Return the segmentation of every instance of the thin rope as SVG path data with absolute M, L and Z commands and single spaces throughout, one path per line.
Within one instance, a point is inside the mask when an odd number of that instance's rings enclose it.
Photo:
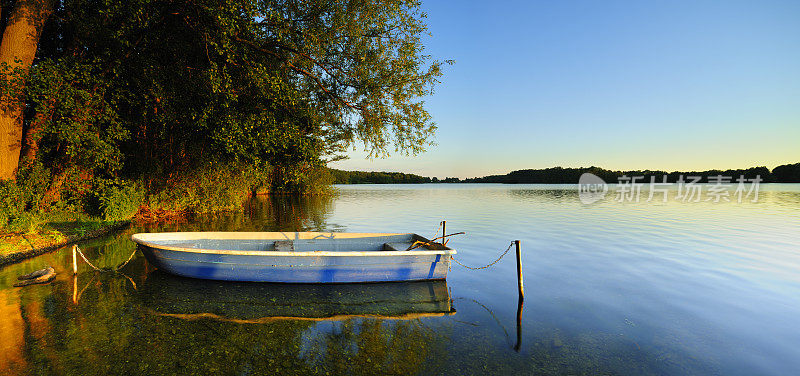
M 511 348 L 511 343 L 509 335 L 507 330 L 494 313 L 494 312 L 485 305 L 475 299 L 463 297 L 454 297 L 453 300 L 465 300 L 470 301 L 480 306 L 489 313 L 494 320 L 503 331 L 505 335 L 507 345 Z M 478 326 L 480 325 L 475 325 Z
M 96 277 L 98 275 L 94 274 L 93 274 L 91 279 L 89 281 L 77 295 L 77 296 L 74 301 L 77 304 L 85 290 L 89 287 Z
M 115 271 L 119 271 L 131 261 L 136 253 L 136 249 L 135 249 L 126 261 L 117 267 L 116 267 Z M 135 287 L 135 284 L 134 285 Z
M 121 272 L 117 273 L 125 277 L 133 286 L 134 290 L 138 290 L 137 286 L 133 279 L 124 273 Z
M 495 260 L 487 265 L 480 267 L 471 267 L 464 264 L 460 262 L 453 256 L 451 256 L 452 260 L 454 261 L 458 264 L 468 269 L 473 270 L 480 270 L 488 268 L 494 265 L 500 261 L 510 250 L 515 243 L 512 241 L 506 250 Z
M 75 244 L 75 248 L 77 252 L 86 263 L 96 271 L 105 272 L 118 272 L 131 261 L 136 253 L 136 248 L 133 252 L 125 262 L 116 267 L 112 269 L 102 269 L 97 267 L 88 260 L 79 247 Z
M 440 220 L 439 225 L 435 233 L 430 239 L 436 239 L 441 229 L 444 222 L 445 221 L 441 221 Z
M 76 246 L 75 248 L 77 252 L 81 257 L 89 266 L 98 271 L 105 272 L 105 270 L 100 269 L 95 266 L 88 260 L 80 249 L 80 248 Z

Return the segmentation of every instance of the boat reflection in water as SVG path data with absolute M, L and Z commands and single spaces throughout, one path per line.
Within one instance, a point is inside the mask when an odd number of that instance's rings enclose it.
M 208 319 L 247 323 L 260 323 L 286 319 L 309 320 L 340 320 L 357 317 L 368 317 L 394 319 L 413 319 L 422 317 L 450 315 L 455 313 L 445 280 L 409 282 L 352 284 L 278 284 L 201 280 L 176 276 L 155 270 L 148 275 L 139 293 L 144 305 L 155 314 L 191 320 Z

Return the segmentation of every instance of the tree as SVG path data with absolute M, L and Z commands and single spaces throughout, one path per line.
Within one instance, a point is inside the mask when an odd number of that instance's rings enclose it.
M 38 56 L 28 70 L 15 69 L 15 91 L 4 90 L 3 104 L 14 104 L 12 132 L 6 133 L 17 159 L 3 158 L 8 174 L 19 166 L 20 176 L 36 171 L 50 179 L 44 184 L 55 198 L 64 181 L 90 182 L 96 179 L 144 180 L 148 189 L 170 189 L 179 176 L 200 176 L 218 166 L 243 170 L 257 165 L 278 186 L 293 186 L 358 140 L 375 156 L 391 152 L 418 153 L 430 143 L 435 126 L 422 101 L 438 81 L 443 63 L 426 55 L 420 39 L 426 31 L 418 0 L 345 1 L 181 0 L 167 2 L 152 0 L 61 0 L 43 30 L 37 27 Z M 15 1 L 13 10 L 33 0 Z M 25 156 L 18 162 L 20 146 Z
M 426 30 L 423 20 L 426 15 L 419 10 L 419 1 L 411 0 L 300 2 L 290 1 L 259 2 L 254 11 L 254 35 L 236 34 L 233 39 L 265 54 L 279 57 L 285 67 L 299 76 L 301 87 L 311 100 L 325 124 L 327 133 L 337 139 L 353 140 L 353 135 L 365 143 L 373 155 L 386 154 L 390 140 L 394 142 L 396 151 L 411 153 L 422 151 L 434 129 L 431 119 L 419 98 L 432 92 L 433 85 L 441 74 L 441 62 L 431 60 L 424 52 L 420 37 Z
M 22 85 L 12 82 L 19 79 L 24 84 L 24 77 L 32 65 L 37 49 L 39 38 L 45 22 L 53 10 L 54 0 L 18 0 L 1 8 L 0 14 L 7 13 L 2 30 L 2 40 L 0 40 L 0 84 L 4 85 L 0 92 L 0 179 L 13 179 L 20 158 L 23 130 L 23 114 L 24 102 L 19 98 Z
M 772 174 L 774 176 L 775 182 L 786 183 L 800 183 L 800 163 L 793 164 L 789 164 L 778 166 L 773 169 Z

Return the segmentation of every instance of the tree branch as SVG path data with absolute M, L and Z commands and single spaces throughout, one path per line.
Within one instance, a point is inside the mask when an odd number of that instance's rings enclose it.
M 318 87 L 330 97 L 340 102 L 344 105 L 357 111 L 366 112 L 367 110 L 361 106 L 350 102 L 346 100 L 326 87 L 321 78 L 309 71 L 295 65 L 289 61 L 285 63 L 294 71 L 312 79 Z M 343 84 L 322 65 L 309 55 L 300 52 L 292 48 L 284 46 L 276 45 L 278 47 L 308 59 L 316 66 L 318 66 L 335 80 L 344 86 L 352 86 Z M 246 44 L 257 50 L 280 58 L 282 56 L 274 51 L 264 48 L 249 40 L 238 37 L 234 37 L 235 40 Z

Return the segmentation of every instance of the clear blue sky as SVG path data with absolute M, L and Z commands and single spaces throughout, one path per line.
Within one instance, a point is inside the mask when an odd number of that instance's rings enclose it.
M 394 156 L 370 161 L 361 151 L 350 152 L 350 160 L 329 164 L 333 168 L 370 171 L 400 171 L 432 176 L 473 177 L 527 168 L 598 166 L 613 169 L 703 170 L 775 165 L 800 162 L 800 1 L 702 1 L 444 1 L 422 0 L 432 38 L 426 38 L 427 51 L 439 59 L 455 59 L 457 64 L 446 68 L 441 84 L 426 102 L 438 127 L 435 146 L 415 157 Z

